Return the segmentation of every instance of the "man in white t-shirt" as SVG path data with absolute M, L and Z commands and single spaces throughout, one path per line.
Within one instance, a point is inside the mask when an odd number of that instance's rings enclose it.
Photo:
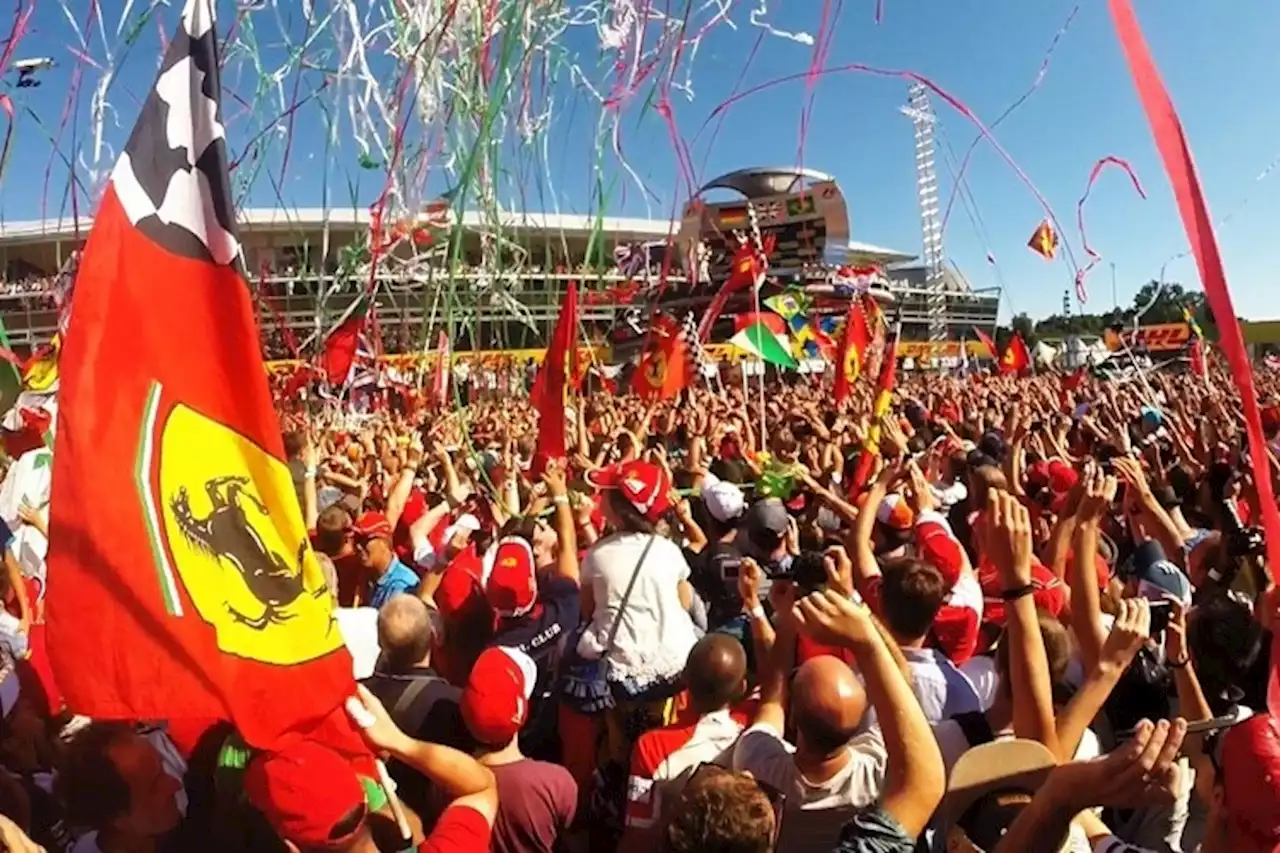
M 888 757 L 879 728 L 860 733 L 868 703 L 865 691 L 849 666 L 838 658 L 824 655 L 811 659 L 799 668 L 791 685 L 791 711 L 796 732 L 796 744 L 785 741 L 783 707 L 765 695 L 754 724 L 743 734 L 734 752 L 734 770 L 749 772 L 758 780 L 787 794 L 787 811 L 777 849 L 781 853 L 792 851 L 833 849 L 845 824 L 859 811 L 877 802 L 884 779 Z

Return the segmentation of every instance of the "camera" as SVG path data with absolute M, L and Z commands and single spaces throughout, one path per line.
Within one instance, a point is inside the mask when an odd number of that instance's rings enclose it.
M 827 573 L 825 565 L 825 555 L 817 551 L 804 551 L 794 557 L 789 567 L 784 570 L 768 566 L 765 571 L 771 580 L 792 580 L 803 594 L 822 589 L 827 582 Z

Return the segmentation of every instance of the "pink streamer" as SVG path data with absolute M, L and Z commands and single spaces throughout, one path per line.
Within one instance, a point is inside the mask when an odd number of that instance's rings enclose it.
M 1085 191 L 1077 204 L 1077 225 L 1081 236 L 1082 246 L 1089 259 L 1085 267 L 1076 272 L 1075 283 L 1078 300 L 1082 303 L 1087 302 L 1087 292 L 1085 286 L 1085 279 L 1088 274 L 1101 260 L 1101 256 L 1090 247 L 1087 239 L 1084 218 L 1084 208 L 1095 181 L 1106 166 L 1110 165 L 1123 169 L 1128 175 L 1137 194 L 1145 200 L 1147 196 L 1131 166 L 1124 160 L 1108 155 L 1098 160 L 1094 165 L 1089 176 Z
M 911 71 L 895 69 L 884 69 L 859 63 L 854 63 L 820 70 L 818 76 L 837 73 L 857 72 L 877 76 L 904 79 L 920 83 L 928 88 L 973 124 L 1031 193 L 1059 235 L 1063 235 L 1063 229 L 1058 218 L 1047 201 L 1029 177 L 1000 144 L 986 125 L 961 101 L 928 78 Z M 703 128 L 721 112 L 741 100 L 782 84 L 808 78 L 808 72 L 789 75 L 765 82 L 727 99 L 713 109 L 703 124 Z M 1079 268 L 1069 243 L 1063 238 L 1062 243 L 1069 264 L 1074 274 Z

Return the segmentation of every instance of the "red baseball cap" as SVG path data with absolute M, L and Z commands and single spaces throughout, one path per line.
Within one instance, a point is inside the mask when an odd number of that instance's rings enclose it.
M 523 616 L 532 610 L 537 600 L 536 564 L 531 547 L 523 538 L 511 536 L 501 540 L 494 551 L 491 568 L 485 590 L 486 598 L 496 614 L 505 617 Z
M 537 677 L 537 666 L 529 656 L 517 649 L 508 647 L 492 647 L 484 651 L 477 659 L 471 671 L 460 701 L 461 714 L 468 731 L 481 743 L 492 746 L 505 746 L 515 738 L 526 721 L 530 700 Z
M 366 540 L 378 538 L 390 540 L 393 534 L 391 526 L 386 516 L 378 512 L 369 511 L 364 513 L 357 519 L 352 528 L 353 533 L 357 538 Z
M 336 752 L 313 741 L 297 740 L 277 752 L 260 755 L 251 761 L 246 769 L 243 785 L 248 801 L 262 813 L 282 838 L 304 848 L 331 845 L 353 835 L 356 828 L 340 838 L 333 835 L 336 826 L 366 803 L 364 790 L 351 764 Z
M 1037 485 L 1043 487 L 1049 487 L 1051 480 L 1051 473 L 1049 463 L 1042 461 L 1033 464 L 1027 467 L 1024 477 L 1028 485 Z
M 1280 723 L 1270 714 L 1260 714 L 1227 730 L 1222 737 L 1219 767 L 1220 780 L 1225 792 L 1225 808 L 1231 825 L 1230 834 L 1232 849 L 1252 853 L 1271 853 L 1280 848 L 1280 787 Z
M 916 552 L 921 559 L 938 569 L 949 586 L 953 586 L 959 579 L 967 563 L 962 546 L 939 520 L 926 520 L 916 525 Z
M 447 619 L 476 604 L 485 600 L 484 591 L 478 578 L 459 560 L 455 560 L 446 567 L 433 597 L 441 616 Z
M 585 479 L 592 486 L 598 489 L 617 489 L 641 515 L 650 521 L 658 521 L 669 507 L 670 481 L 664 469 L 650 463 L 636 460 L 606 467 L 586 474 Z

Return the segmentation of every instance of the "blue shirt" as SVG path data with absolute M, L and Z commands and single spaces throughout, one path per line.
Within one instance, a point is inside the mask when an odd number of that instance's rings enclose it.
M 394 558 L 388 569 L 374 584 L 369 605 L 375 608 L 379 608 L 396 595 L 403 593 L 411 593 L 416 591 L 420 582 L 418 576 L 397 558 Z

